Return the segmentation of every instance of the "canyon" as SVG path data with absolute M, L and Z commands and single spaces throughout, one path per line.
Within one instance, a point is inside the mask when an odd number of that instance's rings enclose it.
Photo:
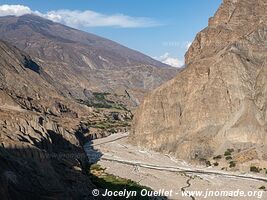
M 127 132 L 131 123 L 133 111 L 142 99 L 144 94 L 155 86 L 172 77 L 177 70 L 152 59 L 142 54 L 102 38 L 60 25 L 33 15 L 28 15 L 19 17 L 10 16 L 6 17 L 0 17 L 0 115 L 0 156 L 1 162 L 0 169 L 1 179 L 0 183 L 1 187 L 0 194 L 2 199 L 76 199 L 93 198 L 91 190 L 96 187 L 88 177 L 90 164 L 83 149 L 83 145 L 92 139 L 104 137 L 119 132 Z M 64 32 L 73 34 L 72 38 L 81 38 L 80 40 L 93 42 L 101 44 L 90 46 L 85 42 L 62 39 Z M 110 61 L 102 63 L 95 61 L 99 69 L 92 69 L 87 62 L 93 63 L 96 56 L 106 58 Z M 87 57 L 86 62 L 78 63 L 83 59 L 79 58 L 75 59 L 71 56 L 83 54 L 78 50 L 85 51 L 93 57 Z M 61 46 L 59 52 L 65 56 L 62 61 L 55 45 Z M 62 36 L 53 36 L 45 31 L 57 34 Z M 126 76 L 125 80 L 119 80 L 118 77 L 123 78 L 122 73 Z M 21 45 L 25 43 L 29 45 L 26 49 Z M 132 76 L 135 81 L 131 82 L 128 76 Z M 148 71 L 144 73 L 140 72 L 140 68 Z M 148 74 L 148 79 L 144 78 L 144 74 Z M 70 55 L 70 59 L 66 59 Z
M 267 82 L 266 65 L 266 43 L 267 37 L 266 26 L 267 16 L 267 1 L 225 0 L 216 13 L 214 17 L 210 18 L 208 27 L 199 32 L 185 56 L 186 60 L 186 67 L 174 78 L 151 92 L 139 107 L 135 115 L 131 137 L 132 143 L 139 146 L 148 147 L 157 151 L 173 154 L 175 157 L 196 163 L 208 163 L 216 156 L 230 155 L 229 150 L 234 152 L 229 159 L 236 163 L 236 168 L 249 168 L 252 164 L 262 168 L 266 167 L 267 149 L 267 127 L 266 86 Z
M 209 19 L 208 26 L 197 34 L 185 56 L 185 66 L 180 69 L 171 67 L 139 52 L 130 49 L 110 40 L 57 23 L 32 14 L 0 17 L 0 168 L 0 195 L 2 199 L 114 199 L 110 197 L 93 196 L 92 190 L 97 189 L 104 190 L 107 185 L 114 189 L 115 185 L 114 180 L 121 182 L 123 187 L 127 186 L 157 191 L 164 189 L 176 191 L 176 196 L 168 197 L 159 197 L 158 199 L 181 199 L 182 192 L 193 190 L 241 190 L 245 192 L 253 191 L 262 196 L 266 195 L 267 151 L 267 14 L 267 0 L 224 0 L 215 15 Z M 204 199 L 188 195 L 182 199 Z M 221 199 L 232 199 L 231 195 Z

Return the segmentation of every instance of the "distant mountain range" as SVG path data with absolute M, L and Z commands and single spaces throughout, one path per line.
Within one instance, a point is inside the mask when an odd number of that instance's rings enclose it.
M 36 62 L 43 66 L 44 71 L 54 80 L 54 86 L 66 96 L 72 97 L 76 99 L 86 99 L 86 91 L 102 91 L 116 93 L 124 93 L 126 89 L 132 96 L 137 105 L 146 92 L 156 87 L 175 76 L 179 70 L 171 67 L 153 59 L 143 54 L 125 47 L 107 39 L 88 33 L 71 28 L 34 15 L 24 15 L 20 17 L 10 16 L 0 17 L 0 39 L 7 41 L 36 58 Z

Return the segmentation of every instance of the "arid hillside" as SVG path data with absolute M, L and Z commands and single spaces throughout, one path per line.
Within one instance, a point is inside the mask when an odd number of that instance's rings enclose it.
M 241 166 L 245 163 L 266 167 L 267 153 L 267 26 L 267 0 L 256 1 L 242 0 L 224 0 L 214 17 L 210 18 L 208 27 L 199 32 L 185 56 L 187 67 L 173 79 L 164 84 L 149 94 L 136 113 L 132 133 L 132 140 L 135 144 L 163 152 L 172 153 L 177 157 L 191 161 L 207 161 L 219 155 L 219 157 L 232 155 L 233 162 L 237 162 Z
M 109 40 L 92 34 L 68 27 L 34 15 L 24 15 L 19 17 L 11 16 L 0 17 L 0 37 L 36 58 L 36 62 L 43 66 L 44 70 L 54 81 L 54 86 L 63 94 L 68 97 L 85 100 L 90 92 L 108 92 L 112 93 L 125 94 L 125 89 L 131 96 L 131 102 L 129 102 L 129 106 L 135 107 L 143 98 L 146 92 L 157 87 L 164 82 L 172 78 L 177 74 L 178 70 L 153 59 L 143 54 L 128 48 Z

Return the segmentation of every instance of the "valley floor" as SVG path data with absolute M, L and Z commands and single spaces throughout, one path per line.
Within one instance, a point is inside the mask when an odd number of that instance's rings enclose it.
M 105 138 L 94 140 L 91 145 L 89 143 L 85 145 L 85 149 L 90 160 L 94 159 L 96 152 L 102 154 L 97 163 L 106 169 L 106 172 L 113 175 L 133 180 L 141 185 L 149 187 L 156 191 L 163 190 L 173 192 L 168 197 L 168 199 L 241 199 L 245 200 L 254 199 L 263 199 L 267 198 L 265 187 L 267 187 L 267 177 L 263 175 L 247 174 L 243 174 L 236 172 L 230 172 L 218 170 L 211 168 L 190 166 L 190 165 L 182 161 L 176 159 L 170 156 L 133 146 L 127 143 L 127 134 L 115 134 Z M 241 195 L 242 191 L 245 194 Z

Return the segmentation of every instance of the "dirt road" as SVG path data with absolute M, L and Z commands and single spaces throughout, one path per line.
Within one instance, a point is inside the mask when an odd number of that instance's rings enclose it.
M 105 138 L 94 140 L 92 144 L 85 145 L 85 149 L 89 158 L 93 158 L 96 151 L 100 152 L 103 154 L 98 162 L 101 166 L 107 168 L 107 172 L 125 178 L 131 179 L 143 185 L 148 186 L 155 190 L 163 189 L 176 191 L 175 195 L 174 195 L 168 199 L 192 199 L 191 197 L 182 197 L 180 192 L 194 190 L 206 192 L 207 190 L 211 191 L 232 190 L 240 190 L 245 192 L 254 191 L 262 192 L 262 200 L 267 193 L 258 189 L 261 186 L 267 186 L 267 177 L 253 174 L 243 174 L 236 172 L 229 172 L 198 166 L 191 166 L 184 162 L 176 159 L 170 156 L 133 146 L 127 143 L 127 134 L 116 134 Z M 254 195 L 253 197 L 235 197 L 234 199 L 259 199 L 259 196 Z M 193 199 L 215 199 L 214 197 L 194 197 Z M 233 199 L 229 197 L 222 197 L 219 199 Z

